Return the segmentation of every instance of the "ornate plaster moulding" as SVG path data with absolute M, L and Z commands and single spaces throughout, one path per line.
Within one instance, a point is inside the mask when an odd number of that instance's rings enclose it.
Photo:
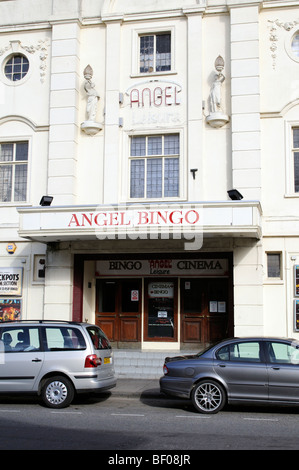
M 0 56 L 6 54 L 10 52 L 15 53 L 19 52 L 23 49 L 25 51 L 29 54 L 39 53 L 40 65 L 40 82 L 44 83 L 46 74 L 47 64 L 48 53 L 49 43 L 47 39 L 39 40 L 36 45 L 26 45 L 22 43 L 22 42 L 18 40 L 14 40 L 10 41 L 10 44 L 0 48 Z
M 287 22 L 285 21 L 281 21 L 278 19 L 273 20 L 268 20 L 269 28 L 269 34 L 270 48 L 272 60 L 272 67 L 274 71 L 276 68 L 276 63 L 277 55 L 278 43 L 280 39 L 279 35 L 277 34 L 279 30 L 283 30 L 289 34 L 293 29 L 295 33 L 295 28 L 299 29 L 299 19 Z M 294 59 L 291 54 L 290 47 L 286 46 L 287 52 L 290 58 Z M 287 39 L 292 39 L 288 37 Z

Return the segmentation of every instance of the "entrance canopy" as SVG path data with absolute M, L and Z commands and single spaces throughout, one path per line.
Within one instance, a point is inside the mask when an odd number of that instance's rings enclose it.
M 261 210 L 260 203 L 255 201 L 230 201 L 226 202 L 186 203 L 175 203 L 159 204 L 106 206 L 102 205 L 84 206 L 67 206 L 23 207 L 18 209 L 20 217 L 19 236 L 44 243 L 51 242 L 78 240 L 130 239 L 147 238 L 168 238 L 183 238 L 190 239 L 195 236 L 199 239 L 204 236 L 247 237 L 259 239 L 261 235 Z

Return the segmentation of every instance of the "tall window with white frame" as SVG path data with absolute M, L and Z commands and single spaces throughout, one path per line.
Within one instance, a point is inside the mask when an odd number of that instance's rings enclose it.
M 144 73 L 163 72 L 171 70 L 171 33 L 160 33 L 156 34 L 141 35 L 139 39 L 140 39 L 140 73 Z
M 299 127 L 294 127 L 293 130 L 293 150 L 292 148 L 293 158 L 294 178 L 294 190 L 296 193 L 299 192 Z
M 21 141 L 19 142 L 0 143 L 0 202 L 17 202 L 26 201 L 27 197 L 27 183 L 28 161 L 28 141 Z
M 180 143 L 179 134 L 165 134 L 167 135 L 135 136 L 131 136 L 130 157 L 130 198 L 147 199 L 160 198 L 176 198 L 180 196 L 179 191 L 179 174 L 180 152 Z

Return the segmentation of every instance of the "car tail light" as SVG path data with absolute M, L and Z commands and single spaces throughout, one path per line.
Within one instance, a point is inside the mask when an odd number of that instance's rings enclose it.
M 88 355 L 85 360 L 85 363 L 84 367 L 86 368 L 90 368 L 100 366 L 102 361 L 101 360 L 96 354 L 92 354 L 94 355 Z
M 167 375 L 169 371 L 166 365 L 164 363 L 163 370 L 164 375 Z

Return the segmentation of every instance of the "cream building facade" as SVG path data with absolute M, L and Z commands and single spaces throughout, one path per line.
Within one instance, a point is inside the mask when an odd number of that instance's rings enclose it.
M 104 329 L 116 348 L 173 350 L 198 348 L 226 336 L 272 335 L 299 337 L 296 310 L 299 299 L 296 279 L 299 263 L 299 81 L 299 2 L 295 0 L 62 0 L 1 0 L 0 5 L 0 225 L 0 318 L 18 314 L 24 319 L 44 318 L 95 322 Z M 41 196 L 52 196 L 51 205 L 41 205 Z

